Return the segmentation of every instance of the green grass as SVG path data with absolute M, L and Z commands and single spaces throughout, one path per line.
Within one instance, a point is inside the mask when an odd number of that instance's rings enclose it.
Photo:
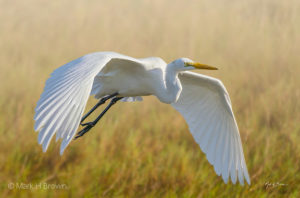
M 300 171 L 300 77 L 300 50 L 299 1 L 259 0 L 248 1 L 244 0 L 228 2 L 224 0 L 206 1 L 137 1 L 133 0 L 125 1 L 42 1 L 32 0 L 15 2 L 0 0 L 0 27 L 0 197 L 7 197 L 189 197 L 299 197 Z M 34 107 L 42 92 L 45 81 L 53 70 L 59 66 L 82 55 L 93 51 L 115 51 L 136 57 L 160 56 L 168 62 L 179 57 L 189 57 L 196 61 L 218 66 L 221 70 L 204 73 L 221 79 L 229 92 L 240 130 L 246 160 L 252 184 L 245 186 L 226 184 L 216 174 L 199 147 L 194 141 L 183 118 L 171 106 L 160 103 L 155 97 L 145 97 L 143 102 L 129 103 L 118 103 L 100 122 L 94 129 L 82 138 L 70 143 L 63 156 L 59 155 L 59 143 L 52 142 L 47 152 L 43 153 L 33 129 Z M 18 184 L 56 184 L 65 185 L 63 189 L 8 189 L 9 183 Z M 91 99 L 87 108 L 92 106 L 97 100 Z

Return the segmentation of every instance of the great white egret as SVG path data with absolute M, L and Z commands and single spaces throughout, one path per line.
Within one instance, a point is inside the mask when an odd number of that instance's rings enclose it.
M 64 65 L 55 70 L 47 81 L 43 92 L 37 104 L 35 111 L 35 131 L 39 131 L 38 141 L 43 147 L 43 151 L 46 151 L 52 138 L 56 133 L 56 140 L 63 138 L 60 153 L 62 154 L 66 147 L 74 137 L 80 124 L 85 127 L 75 137 L 80 137 L 92 128 L 110 107 L 119 100 L 128 101 L 142 100 L 141 96 L 155 95 L 161 102 L 170 104 L 183 115 L 195 140 L 200 146 L 209 161 L 213 166 L 217 175 L 221 175 L 226 184 L 230 176 L 233 184 L 238 180 L 243 186 L 245 178 L 249 185 L 250 180 L 245 162 L 239 131 L 232 109 L 230 99 L 225 87 L 220 80 L 211 77 L 187 71 L 195 69 L 208 69 L 213 70 L 218 68 L 194 62 L 187 58 L 181 58 L 167 64 L 160 58 L 153 57 L 138 59 L 113 52 L 98 52 L 83 56 Z M 111 98 L 111 101 L 104 111 L 92 122 L 82 124 L 82 121 L 100 105 Z M 94 95 L 99 101 L 95 107 L 82 117 L 89 95 Z

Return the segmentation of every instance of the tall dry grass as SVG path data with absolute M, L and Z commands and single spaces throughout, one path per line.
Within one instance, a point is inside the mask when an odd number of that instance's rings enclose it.
M 50 197 L 54 196 L 63 197 L 127 196 L 132 197 L 195 197 L 210 196 L 233 197 L 282 196 L 299 197 L 300 172 L 300 101 L 300 60 L 299 56 L 300 48 L 300 2 L 296 0 L 283 1 L 279 0 L 238 0 L 230 1 L 220 0 L 160 1 L 156 0 L 100 1 L 93 0 L 87 1 L 39 1 L 35 0 L 19 1 L 0 0 L 0 7 L 0 144 L 0 176 L 2 197 Z M 226 185 L 216 174 L 189 133 L 183 118 L 169 106 L 160 103 L 153 97 L 145 98 L 143 103 L 122 103 L 113 108 L 93 131 L 80 139 L 71 143 L 63 156 L 59 156 L 59 144 L 53 142 L 45 154 L 37 143 L 37 135 L 33 131 L 33 122 L 34 108 L 47 78 L 52 70 L 69 61 L 91 51 L 115 51 L 136 57 L 159 56 L 169 61 L 179 57 L 186 57 L 220 67 L 220 71 L 204 73 L 220 78 L 229 91 L 241 133 L 245 156 L 252 182 L 252 186 Z M 44 182 L 51 184 L 66 184 L 69 189 L 8 189 L 8 183 L 38 184 Z M 96 102 L 93 98 L 88 106 Z

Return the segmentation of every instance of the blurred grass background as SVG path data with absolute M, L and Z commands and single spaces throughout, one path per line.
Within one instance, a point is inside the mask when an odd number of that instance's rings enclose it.
M 23 1 L 7 0 L 0 0 L 0 173 L 0 197 L 123 197 L 177 197 L 268 197 L 300 197 L 300 87 L 300 24 L 300 2 L 296 0 L 283 1 L 279 0 L 214 0 L 166 1 L 152 0 L 100 1 L 96 0 L 62 1 L 30 0 Z M 188 57 L 197 61 L 217 66 L 221 70 L 204 73 L 220 78 L 229 91 L 240 130 L 245 156 L 252 182 L 251 186 L 227 185 L 218 177 L 193 139 L 182 117 L 171 106 L 163 104 L 153 97 L 146 97 L 142 103 L 118 103 L 90 133 L 70 144 L 63 156 L 59 156 L 59 144 L 53 142 L 45 154 L 37 143 L 37 135 L 33 129 L 34 107 L 42 92 L 45 80 L 55 68 L 80 56 L 95 51 L 115 51 L 135 57 L 160 56 L 168 62 L 179 57 Z M 16 183 L 36 184 L 43 182 L 50 184 L 66 184 L 69 189 L 38 189 L 34 190 L 10 189 L 6 186 L 11 182 Z M 88 108 L 97 101 L 91 99 Z

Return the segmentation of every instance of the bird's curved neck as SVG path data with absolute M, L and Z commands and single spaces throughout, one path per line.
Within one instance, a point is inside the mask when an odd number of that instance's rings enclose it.
M 177 101 L 181 92 L 182 88 L 181 84 L 179 80 L 178 75 L 179 72 L 174 69 L 174 67 L 172 67 L 169 65 L 168 64 L 166 69 L 165 76 L 165 93 L 163 98 L 162 99 L 163 102 L 168 103 L 172 103 Z

